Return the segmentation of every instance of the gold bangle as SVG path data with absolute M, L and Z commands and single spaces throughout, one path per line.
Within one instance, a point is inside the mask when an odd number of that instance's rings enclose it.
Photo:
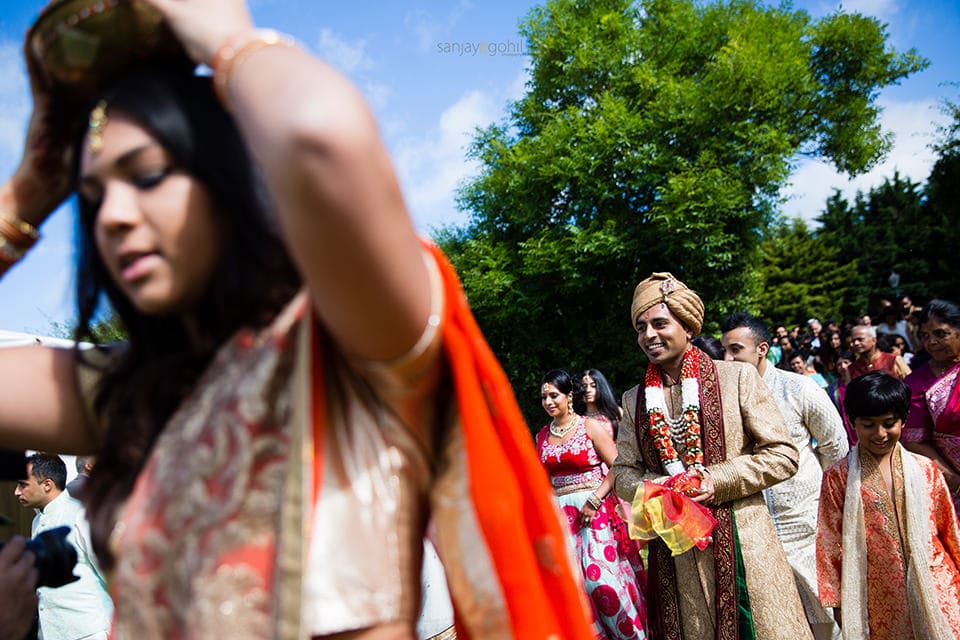
M 34 245 L 39 237 L 39 231 L 32 225 L 12 214 L 0 212 L 0 276 L 4 273 L 24 256 L 27 251 Z
M 211 66 L 213 74 L 215 92 L 221 102 L 227 110 L 232 109 L 228 93 L 230 77 L 237 65 L 254 53 L 264 48 L 277 46 L 290 47 L 297 47 L 295 41 L 287 35 L 268 29 L 254 29 L 230 37 L 219 47 L 214 56 Z
M 39 232 L 34 226 L 27 222 L 12 214 L 6 213 L 0 213 L 0 234 L 10 242 L 25 249 L 30 248 L 39 238 Z

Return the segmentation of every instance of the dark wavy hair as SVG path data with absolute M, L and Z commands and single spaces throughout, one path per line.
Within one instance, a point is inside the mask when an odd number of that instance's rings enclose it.
M 921 325 L 926 322 L 931 318 L 938 320 L 956 329 L 960 329 L 960 305 L 950 300 L 942 299 L 933 299 L 922 310 L 919 315 L 919 321 Z
M 196 314 L 199 338 L 189 339 L 178 317 L 150 316 L 138 312 L 109 276 L 94 241 L 94 227 L 99 205 L 78 196 L 79 263 L 76 282 L 78 311 L 77 341 L 89 340 L 104 296 L 122 323 L 128 342 L 104 370 L 94 403 L 97 422 L 106 428 L 95 466 L 85 488 L 94 549 L 105 569 L 114 565 L 107 543 L 117 508 L 129 495 L 155 441 L 170 416 L 189 393 L 219 347 L 241 327 L 260 328 L 268 324 L 300 288 L 300 278 L 280 238 L 265 189 L 234 122 L 213 95 L 211 79 L 174 69 L 142 69 L 118 81 L 99 98 L 106 101 L 108 114 L 121 112 L 143 126 L 171 155 L 176 167 L 201 183 L 209 193 L 223 248 Z M 82 136 L 77 143 L 78 157 Z
M 826 371 L 831 373 L 835 372 L 836 366 L 836 362 L 839 352 L 843 350 L 843 345 L 842 334 L 838 331 L 832 329 L 821 332 L 820 342 L 821 342 L 818 354 L 818 358 L 823 367 Z M 841 349 L 835 349 L 832 345 L 832 339 L 835 335 L 840 337 Z
M 543 376 L 540 383 L 540 388 L 545 384 L 550 384 L 556 387 L 559 391 L 565 395 L 573 394 L 573 403 L 574 411 L 580 413 L 577 409 L 578 403 L 583 404 L 584 387 L 580 379 L 573 376 L 567 371 L 563 369 L 552 369 Z
M 39 452 L 29 456 L 25 462 L 31 466 L 31 475 L 39 482 L 48 479 L 52 480 L 58 490 L 63 491 L 65 488 L 67 475 L 66 466 L 63 460 L 58 455 L 43 452 Z
M 620 417 L 620 409 L 610 384 L 602 372 L 596 369 L 588 368 L 581 374 L 581 378 L 589 376 L 596 384 L 597 388 L 596 403 L 598 411 L 609 419 L 614 429 L 614 434 L 617 433 Z M 574 409 L 578 414 L 584 415 L 588 412 L 585 397 L 586 387 L 578 402 L 575 394 Z
M 878 335 L 877 342 L 877 348 L 881 351 L 887 353 L 892 353 L 893 349 L 896 344 L 898 339 L 903 342 L 904 346 L 901 351 L 908 352 L 910 349 L 905 337 L 899 334 L 893 333 Z

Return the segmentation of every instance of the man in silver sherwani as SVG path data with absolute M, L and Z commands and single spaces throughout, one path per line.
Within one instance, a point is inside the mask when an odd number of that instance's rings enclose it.
M 820 604 L 817 588 L 816 553 L 815 542 L 820 489 L 823 471 L 846 455 L 849 448 L 841 417 L 826 393 L 809 377 L 775 368 L 766 358 L 771 339 L 768 327 L 760 319 L 745 313 L 736 313 L 727 317 L 721 325 L 726 360 L 744 362 L 756 367 L 781 411 L 800 456 L 798 473 L 791 478 L 764 490 L 763 494 L 791 566 L 811 629 L 817 640 L 840 639 L 840 631 L 831 613 Z

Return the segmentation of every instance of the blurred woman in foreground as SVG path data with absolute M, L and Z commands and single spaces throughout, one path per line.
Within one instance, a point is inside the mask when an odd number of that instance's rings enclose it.
M 504 376 L 476 328 L 452 269 L 436 248 L 419 242 L 372 115 L 352 83 L 277 32 L 255 29 L 243 0 L 56 0 L 28 33 L 27 55 L 35 103 L 21 165 L 0 191 L 0 272 L 11 266 L 39 239 L 38 226 L 74 191 L 79 208 L 78 338 L 87 339 L 102 302 L 110 302 L 129 339 L 109 354 L 38 346 L 0 352 L 0 447 L 98 455 L 85 492 L 95 547 L 102 565 L 111 570 L 115 637 L 412 639 L 420 601 L 421 552 L 428 521 L 434 525 L 463 637 L 589 637 L 589 622 L 576 576 L 564 560 L 564 534 L 550 499 L 550 486 L 526 444 L 524 426 Z M 193 73 L 198 62 L 212 69 L 212 78 Z

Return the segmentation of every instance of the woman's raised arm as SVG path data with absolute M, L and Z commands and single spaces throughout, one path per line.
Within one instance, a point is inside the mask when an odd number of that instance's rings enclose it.
M 430 288 L 421 250 L 390 161 L 368 106 L 350 81 L 300 48 L 274 45 L 262 32 L 255 31 L 243 0 L 147 0 L 161 11 L 195 60 L 212 65 L 222 98 L 235 116 L 252 153 L 264 173 L 291 252 L 307 284 L 319 316 L 336 341 L 351 355 L 372 360 L 389 360 L 408 352 L 423 332 L 430 312 Z
M 76 354 L 71 348 L 39 346 L 0 348 L 0 448 L 29 449 L 71 454 L 93 453 L 98 445 L 96 432 L 90 422 L 76 379 Z
M 88 453 L 95 450 L 97 435 L 90 423 L 76 379 L 76 354 L 72 349 L 43 346 L 0 348 L 0 447 L 48 451 L 60 453 Z M 36 229 L 64 200 L 71 190 L 71 132 L 76 115 L 75 99 L 43 85 L 42 74 L 38 73 L 32 56 L 26 55 L 32 93 L 33 107 L 20 164 L 12 177 L 0 186 L 0 214 L 16 228 L 26 224 Z M 0 275 L 13 264 L 11 260 L 0 262 Z

